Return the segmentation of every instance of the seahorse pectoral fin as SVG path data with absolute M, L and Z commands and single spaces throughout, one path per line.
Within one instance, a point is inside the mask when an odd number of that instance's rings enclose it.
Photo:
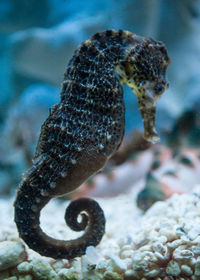
M 144 139 L 145 139 L 153 143 L 155 143 L 160 142 L 160 138 L 156 131 L 155 125 L 156 105 L 157 100 L 155 99 L 151 93 L 151 92 L 146 91 L 145 93 L 139 96 L 138 97 L 139 109 L 143 120 L 144 126 Z

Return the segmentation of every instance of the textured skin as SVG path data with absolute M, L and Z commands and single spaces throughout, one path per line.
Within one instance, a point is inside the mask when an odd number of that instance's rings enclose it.
M 69 227 L 75 231 L 86 230 L 79 239 L 66 241 L 53 239 L 45 234 L 41 229 L 39 223 L 40 211 L 48 203 L 51 198 L 69 193 L 78 187 L 90 176 L 103 167 L 106 162 L 118 148 L 122 140 L 124 132 L 124 110 L 123 92 L 121 83 L 125 83 L 133 88 L 138 97 L 140 110 L 144 121 L 146 139 L 153 139 L 156 134 L 154 127 L 155 115 L 155 102 L 166 88 L 165 73 L 169 60 L 165 47 L 152 39 L 145 39 L 127 31 L 117 31 L 109 30 L 101 33 L 97 33 L 78 47 L 69 63 L 64 76 L 60 102 L 52 108 L 49 116 L 42 127 L 32 167 L 24 174 L 18 190 L 15 205 L 15 221 L 21 238 L 27 243 L 29 247 L 43 255 L 55 258 L 65 258 L 70 259 L 85 254 L 86 247 L 90 245 L 96 246 L 100 242 L 105 230 L 105 220 L 103 212 L 99 205 L 93 199 L 83 198 L 73 201 L 66 210 L 65 219 Z M 78 222 L 77 217 L 82 212 L 82 222 Z

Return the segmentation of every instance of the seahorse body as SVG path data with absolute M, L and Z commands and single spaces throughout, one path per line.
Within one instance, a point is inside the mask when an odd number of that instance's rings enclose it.
M 42 255 L 55 258 L 65 258 L 70 259 L 85 254 L 86 247 L 90 245 L 96 246 L 100 241 L 105 231 L 105 220 L 103 212 L 99 205 L 93 199 L 83 198 L 73 201 L 66 210 L 65 219 L 69 227 L 76 231 L 85 230 L 84 234 L 78 239 L 69 241 L 57 240 L 48 236 L 41 230 L 39 218 L 41 209 L 54 197 L 63 195 L 76 189 L 90 176 L 102 168 L 111 155 L 117 150 L 122 140 L 124 132 L 124 110 L 123 92 L 121 82 L 131 86 L 138 97 L 139 106 L 144 122 L 144 136 L 148 139 L 154 141 L 158 140 L 155 128 L 155 108 L 157 100 L 168 86 L 165 79 L 165 74 L 169 59 L 164 45 L 149 38 L 143 38 L 127 31 L 119 31 L 109 30 L 94 35 L 90 39 L 85 41 L 78 47 L 69 63 L 65 73 L 61 93 L 61 101 L 53 107 L 48 118 L 43 124 L 32 167 L 24 174 L 18 190 L 15 205 L 15 221 L 21 238 L 26 242 L 28 246 Z M 77 218 L 80 213 L 82 217 L 82 221 L 78 223 Z

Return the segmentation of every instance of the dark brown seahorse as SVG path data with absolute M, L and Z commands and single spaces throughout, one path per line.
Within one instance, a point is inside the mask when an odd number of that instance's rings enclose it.
M 165 46 L 161 43 L 149 38 L 143 38 L 127 31 L 121 31 L 108 30 L 94 35 L 89 39 L 85 41 L 78 47 L 68 65 L 64 77 L 59 103 L 53 107 L 47 119 L 43 124 L 32 167 L 24 174 L 18 190 L 15 204 L 15 220 L 20 236 L 30 248 L 38 252 L 42 255 L 54 258 L 63 258 L 70 259 L 84 254 L 88 245 L 96 246 L 100 241 L 105 231 L 105 220 L 103 212 L 97 202 L 88 198 L 82 198 L 71 202 L 66 211 L 65 218 L 67 225 L 73 230 L 77 231 L 86 230 L 80 238 L 73 240 L 57 240 L 46 235 L 40 227 L 40 211 L 52 198 L 66 194 L 76 189 L 90 176 L 103 167 L 106 162 L 117 150 L 122 140 L 124 132 L 124 105 L 122 83 L 132 87 L 138 98 L 139 106 L 144 123 L 144 138 L 154 142 L 159 140 L 155 128 L 155 114 L 156 102 L 168 86 L 165 77 L 166 69 L 169 63 L 169 58 Z M 80 223 L 77 219 L 80 213 L 82 218 Z

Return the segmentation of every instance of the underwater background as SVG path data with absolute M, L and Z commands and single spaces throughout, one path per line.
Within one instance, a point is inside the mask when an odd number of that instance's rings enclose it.
M 160 100 L 157 107 L 157 128 L 162 137 L 163 144 L 167 141 L 179 143 L 176 126 L 177 120 L 183 117 L 183 123 L 190 122 L 190 144 L 198 145 L 200 141 L 199 121 L 200 97 L 200 0 L 169 0 L 165 1 L 155 0 L 126 0 L 122 1 L 112 0 L 40 0 L 0 0 L 0 7 L 0 129 L 0 194 L 8 194 L 16 187 L 22 173 L 31 163 L 31 159 L 35 148 L 41 125 L 47 116 L 49 108 L 59 100 L 59 94 L 64 72 L 68 62 L 78 44 L 96 32 L 108 29 L 125 29 L 142 36 L 149 36 L 155 39 L 163 41 L 167 48 L 171 59 L 171 64 L 168 70 L 169 89 Z M 142 121 L 138 110 L 136 97 L 129 88 L 124 86 L 126 106 L 126 135 L 135 129 L 142 129 Z M 174 130 L 173 138 L 170 133 Z
M 0 0 L 0 214 L 0 280 L 142 280 L 200 280 L 200 56 L 200 0 L 42 0 Z M 126 111 L 126 127 L 124 140 L 118 152 L 111 158 L 102 171 L 82 184 L 79 189 L 61 198 L 49 202 L 41 215 L 41 228 L 48 234 L 58 239 L 69 240 L 76 238 L 78 234 L 66 227 L 63 217 L 66 206 L 71 200 L 82 197 L 94 198 L 102 206 L 106 219 L 106 231 L 98 247 L 88 246 L 85 255 L 72 260 L 43 257 L 29 248 L 19 236 L 14 220 L 14 210 L 13 203 L 22 174 L 32 165 L 32 159 L 40 132 L 41 125 L 47 117 L 52 106 L 59 102 L 61 86 L 68 62 L 78 45 L 95 33 L 109 29 L 128 30 L 141 36 L 150 37 L 163 42 L 167 48 L 171 63 L 167 70 L 169 88 L 157 103 L 156 127 L 162 141 L 154 146 L 143 139 L 143 125 L 138 106 L 137 98 L 128 86 L 123 86 Z

